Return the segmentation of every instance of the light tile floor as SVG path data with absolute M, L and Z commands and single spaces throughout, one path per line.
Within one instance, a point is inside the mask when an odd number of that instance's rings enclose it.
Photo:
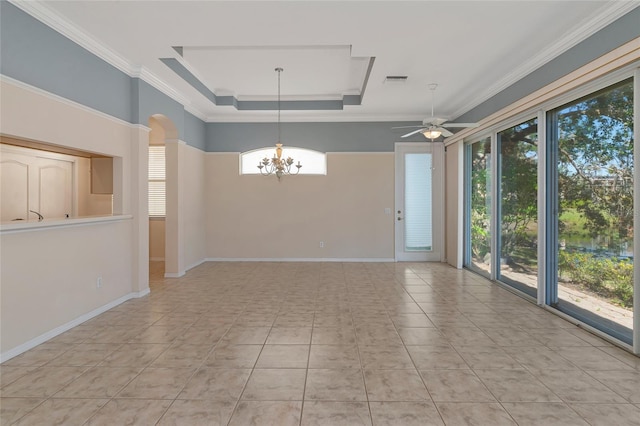
M 1 365 L 1 424 L 36 425 L 306 425 L 394 425 L 640 425 L 640 360 L 472 273 L 439 264 L 338 263 L 205 263 L 178 279 L 161 279 L 162 264 L 153 264 L 151 295 L 127 302 Z

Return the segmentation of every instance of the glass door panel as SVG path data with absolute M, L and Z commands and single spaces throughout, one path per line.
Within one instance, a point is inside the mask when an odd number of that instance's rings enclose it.
M 406 251 L 431 251 L 433 243 L 432 232 L 432 153 L 406 153 L 404 158 L 405 166 L 405 199 L 404 222 L 404 243 Z
M 466 266 L 488 277 L 491 273 L 492 258 L 490 225 L 491 221 L 491 138 L 486 138 L 469 146 L 468 151 L 469 158 L 467 162 L 469 168 L 468 173 L 468 195 L 467 222 L 469 251 L 467 253 Z
M 559 108 L 551 114 L 554 125 L 552 139 L 557 147 L 555 154 L 557 161 L 557 249 L 557 288 L 549 292 L 555 299 L 549 303 L 565 312 L 630 344 L 632 339 L 633 319 L 633 184 L 633 84 L 630 80 Z
M 499 220 L 498 257 L 494 260 L 498 263 L 497 279 L 508 284 L 533 297 L 537 297 L 537 275 L 538 271 L 537 246 L 537 175 L 538 149 L 537 120 L 533 119 L 502 131 L 498 133 L 499 167 Z

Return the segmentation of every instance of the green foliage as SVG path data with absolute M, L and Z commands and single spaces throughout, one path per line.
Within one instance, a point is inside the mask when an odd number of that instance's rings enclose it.
M 560 197 L 559 209 L 561 213 L 570 208 L 580 212 L 584 222 L 583 227 L 591 237 L 607 236 L 610 251 L 619 251 L 619 246 L 632 238 L 633 218 L 633 83 L 628 81 L 564 108 L 557 112 L 558 132 L 558 189 Z M 562 232 L 566 223 L 561 222 L 559 227 Z
M 501 153 L 500 183 L 501 193 L 501 257 L 507 258 L 512 256 L 517 247 L 522 246 L 527 247 L 532 245 L 532 241 L 530 229 L 531 225 L 537 218 L 537 120 L 534 119 L 503 131 L 498 134 Z
M 613 258 L 598 258 L 590 253 L 560 251 L 558 258 L 560 276 L 566 277 L 574 283 L 581 285 L 623 307 L 631 308 L 633 304 L 633 264 L 626 260 L 620 260 Z
M 490 164 L 491 144 L 489 138 L 472 146 L 471 171 L 471 183 L 472 187 L 471 196 L 471 246 L 472 256 L 476 259 L 483 261 L 485 255 L 490 252 Z
M 598 254 L 565 250 L 559 251 L 559 276 L 593 291 L 612 302 L 630 308 L 633 302 L 633 262 L 615 258 L 632 244 L 634 236 L 633 173 L 634 168 L 633 111 L 633 81 L 627 80 L 558 109 L 550 114 L 556 134 L 551 138 L 555 143 L 547 149 L 556 159 L 558 186 L 558 236 L 568 248 L 575 242 L 592 241 Z M 490 196 L 492 192 L 489 179 L 491 166 L 499 167 L 500 225 L 501 257 L 510 259 L 521 267 L 535 267 L 535 244 L 537 212 L 537 175 L 538 129 L 535 119 L 498 132 L 500 153 L 498 165 L 492 165 L 488 139 L 472 145 L 471 172 L 471 246 L 473 257 L 482 259 L 490 250 Z

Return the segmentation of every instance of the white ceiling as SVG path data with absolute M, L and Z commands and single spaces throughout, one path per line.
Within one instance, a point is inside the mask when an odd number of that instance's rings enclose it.
M 568 49 L 638 5 L 637 1 L 299 1 L 140 1 L 12 1 L 17 5 L 131 75 L 139 76 L 184 104 L 190 112 L 208 121 L 273 121 L 274 111 L 238 111 L 232 106 L 216 106 L 163 63 L 159 58 L 175 58 L 217 95 L 231 95 L 240 100 L 276 99 L 277 90 L 276 67 L 282 67 L 282 99 L 341 99 L 343 95 L 361 94 L 371 56 L 375 58 L 360 105 L 347 106 L 338 111 L 283 111 L 282 120 L 302 121 L 421 120 L 431 114 L 430 83 L 438 83 L 435 106 L 437 116 L 452 119 L 467 111 Z M 408 75 L 405 84 L 384 84 L 386 75 Z M 171 47 L 183 46 L 183 58 Z

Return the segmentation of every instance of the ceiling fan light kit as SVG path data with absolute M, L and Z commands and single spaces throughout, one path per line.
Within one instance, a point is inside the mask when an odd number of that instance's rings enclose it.
M 428 129 L 421 132 L 426 138 L 431 139 L 436 139 L 442 135 L 442 132 L 437 130 L 438 129 L 430 130 L 432 129 Z
M 476 123 L 450 123 L 445 119 L 435 117 L 435 91 L 438 85 L 439 84 L 433 83 L 427 85 L 432 94 L 431 117 L 423 120 L 422 126 L 408 126 L 394 127 L 391 129 L 405 129 L 412 128 L 417 129 L 405 134 L 400 137 L 405 138 L 421 132 L 426 138 L 433 141 L 441 136 L 445 138 L 453 135 L 453 133 L 446 128 L 458 128 L 477 127 L 480 125 Z

